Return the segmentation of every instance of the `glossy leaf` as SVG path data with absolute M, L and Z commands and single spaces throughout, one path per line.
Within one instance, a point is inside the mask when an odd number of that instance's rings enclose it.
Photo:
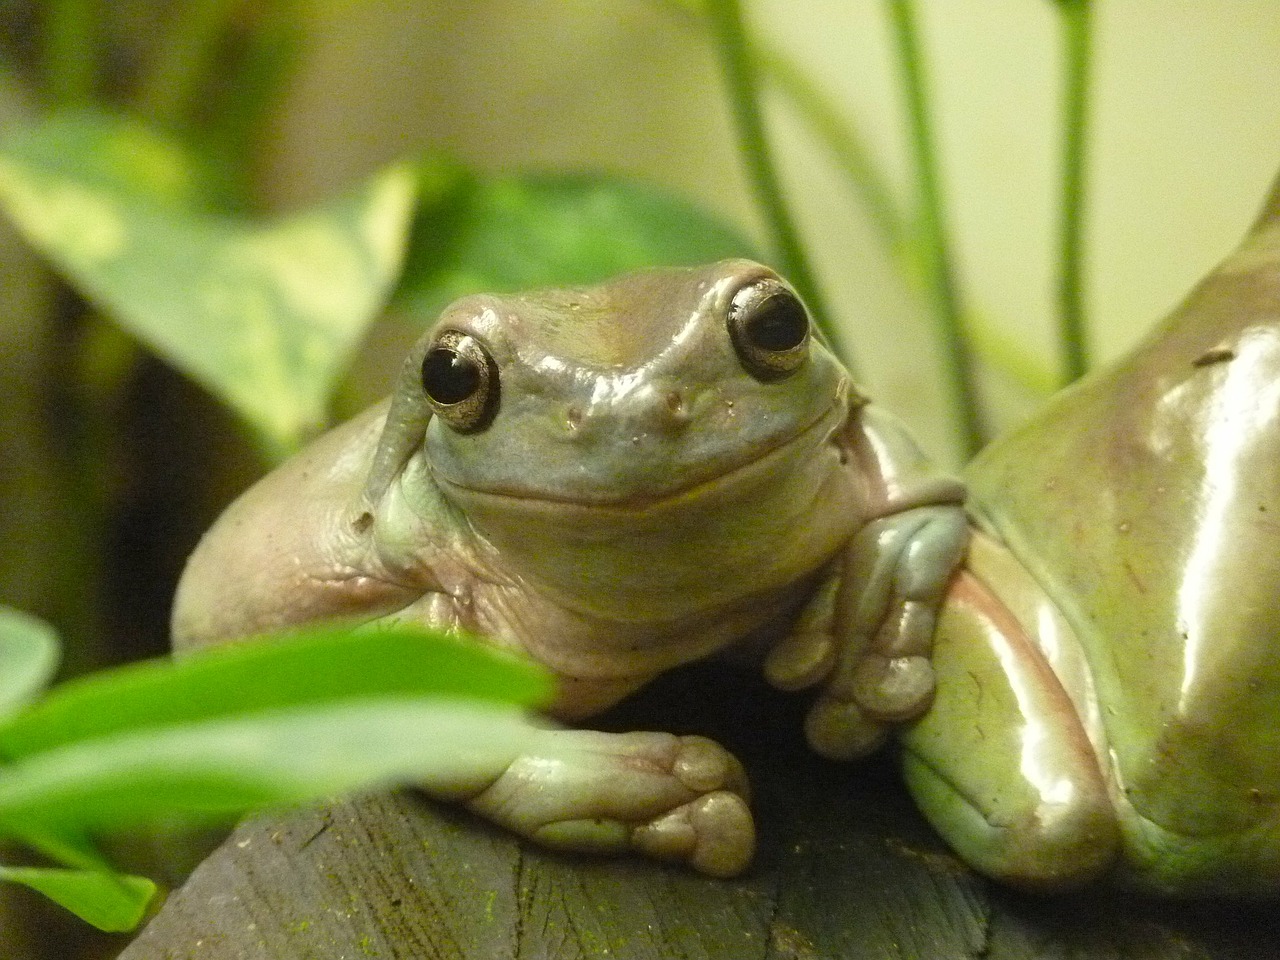
M 398 276 L 414 200 L 415 177 L 409 167 L 390 167 L 344 198 L 280 221 L 266 224 L 219 216 L 197 207 L 195 163 L 154 134 L 127 121 L 92 114 L 64 117 L 17 130 L 0 145 L 0 204 L 21 231 L 90 299 L 162 357 L 201 383 L 243 416 L 271 449 L 285 453 L 323 422 L 331 389 Z M 133 163 L 103 160 L 103 143 L 111 145 L 110 157 L 141 157 Z
M 37 618 L 13 609 L 0 606 L 0 717 L 7 716 L 33 699 L 51 680 L 59 662 L 60 646 L 56 633 L 50 626 Z
M 426 781 L 443 789 L 490 780 L 527 746 L 531 727 L 518 707 L 470 699 L 439 697 L 432 699 L 400 697 L 316 705 L 136 731 L 84 741 L 33 755 L 7 766 L 0 780 L 0 830 L 91 830 L 139 826 L 178 819 L 194 822 L 224 819 L 257 807 L 303 801 L 356 789 Z
M 99 929 L 110 932 L 126 932 L 137 926 L 156 891 L 156 885 L 146 878 L 108 872 L 48 868 L 0 866 L 0 880 L 21 884 L 37 891 L 58 903 Z
M 404 273 L 394 304 L 418 316 L 433 319 L 440 309 L 457 296 L 480 291 L 502 292 L 543 287 L 594 283 L 624 271 L 658 265 L 691 265 L 734 256 L 758 256 L 744 236 L 680 198 L 639 183 L 588 175 L 552 175 L 482 179 L 459 174 L 433 202 L 424 202 L 415 224 Z
M 36 706 L 0 725 L 0 755 L 14 759 L 79 741 L 164 725 L 183 724 L 283 708 L 380 697 L 460 696 L 534 705 L 548 695 L 551 686 L 543 673 L 530 665 L 475 643 L 409 627 L 368 630 L 312 628 L 290 636 L 201 651 L 178 661 L 163 660 L 125 666 L 71 681 L 55 689 Z

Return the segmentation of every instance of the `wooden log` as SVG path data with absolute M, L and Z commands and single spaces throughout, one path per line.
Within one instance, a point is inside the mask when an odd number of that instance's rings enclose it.
M 172 897 L 120 960 L 306 960 L 377 957 L 422 960 L 539 960 L 608 957 L 617 960 L 811 960 L 867 957 L 1016 959 L 1045 957 L 1226 958 L 1241 960 L 1280 955 L 1280 920 L 1268 906 L 1158 903 L 1101 887 L 1068 897 L 1034 898 L 1003 890 L 973 874 L 946 850 L 914 811 L 898 783 L 890 757 L 848 768 L 814 759 L 798 737 L 803 704 L 722 669 L 702 667 L 671 677 L 612 717 L 604 726 L 712 733 L 743 759 L 752 773 L 762 843 L 757 861 L 744 877 L 726 882 L 635 859 L 606 860 L 554 854 L 534 848 L 464 813 L 428 802 L 411 792 L 379 794 L 256 819 L 241 825 Z

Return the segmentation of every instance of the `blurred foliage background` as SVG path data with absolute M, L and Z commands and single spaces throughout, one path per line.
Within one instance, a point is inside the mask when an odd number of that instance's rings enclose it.
M 684 198 L 743 233 L 767 258 L 771 236 L 745 174 L 714 32 L 691 4 L 667 0 L 478 0 L 448 4 L 395 0 L 0 0 L 0 135 L 25 128 L 55 108 L 94 105 L 126 109 L 199 155 L 220 208 L 260 217 L 308 209 L 349 191 L 392 162 L 429 153 L 481 176 L 549 171 L 621 174 Z M 926 0 L 915 5 L 953 271 L 976 353 L 988 429 L 1010 425 L 1043 400 L 1060 377 L 1057 340 L 1065 17 L 1073 7 L 1091 9 L 1093 38 L 1086 134 L 1083 301 L 1095 361 L 1117 355 L 1235 243 L 1252 217 L 1280 157 L 1280 22 L 1273 0 L 1205 4 L 1184 0 Z M 99 318 L 6 221 L 0 227 L 0 601 L 47 616 L 69 639 L 71 672 L 164 650 L 168 603 L 184 558 L 221 506 L 268 466 L 262 443 L 209 395 Z M 930 452 L 951 465 L 963 461 L 914 231 L 918 192 L 890 7 L 884 0 L 749 0 L 744 12 L 763 78 L 766 130 L 820 288 L 855 357 L 866 390 L 909 422 Z M 387 390 L 400 352 L 423 318 L 392 309 L 372 331 L 334 405 L 348 413 Z M 848 175 L 860 157 L 872 173 Z

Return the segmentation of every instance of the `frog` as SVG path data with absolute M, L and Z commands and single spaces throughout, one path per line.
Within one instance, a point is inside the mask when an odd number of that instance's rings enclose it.
M 201 539 L 186 565 L 173 602 L 172 638 L 179 653 L 318 621 L 418 625 L 458 632 L 539 663 L 554 678 L 555 694 L 540 715 L 531 715 L 522 749 L 484 769 L 426 779 L 418 786 L 547 848 L 602 854 L 634 852 L 715 876 L 737 875 L 751 863 L 756 841 L 746 771 L 734 756 L 709 738 L 658 731 L 600 732 L 585 723 L 676 666 L 718 656 L 749 662 L 777 688 L 810 697 L 803 732 L 816 752 L 841 762 L 864 756 L 928 710 L 937 690 L 931 650 L 939 610 L 963 563 L 970 537 L 963 483 L 929 462 L 898 420 L 866 397 L 819 335 L 801 298 L 777 272 L 755 261 L 735 259 L 698 267 L 652 268 L 589 286 L 508 295 L 476 294 L 454 301 L 408 352 L 390 397 L 323 435 L 236 499 Z
M 1062 889 L 1099 879 L 1161 896 L 1257 899 L 1280 896 L 1280 656 L 1275 611 L 1280 582 L 1275 519 L 1280 513 L 1280 190 L 1280 180 L 1240 246 L 1127 352 L 1055 396 L 1040 410 L 987 446 L 964 470 L 973 533 L 963 567 L 944 600 L 932 651 L 938 692 L 929 710 L 899 732 L 903 773 L 917 805 L 962 859 L 985 874 L 1036 890 Z

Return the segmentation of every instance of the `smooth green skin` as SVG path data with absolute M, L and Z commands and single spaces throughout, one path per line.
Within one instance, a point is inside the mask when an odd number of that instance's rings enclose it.
M 719 653 L 752 660 L 779 688 L 816 691 L 805 729 L 813 746 L 830 757 L 857 757 L 881 743 L 892 726 L 923 713 L 934 694 L 929 655 L 937 607 L 968 540 L 961 485 L 930 467 L 898 424 L 859 396 L 836 358 L 811 338 L 796 348 L 803 360 L 785 376 L 763 375 L 744 358 L 731 333 L 732 305 L 740 292 L 784 288 L 772 272 L 750 261 L 727 261 L 698 269 L 642 271 L 593 288 L 461 299 L 410 352 L 391 399 L 327 435 L 240 497 L 201 541 L 179 585 L 172 624 L 176 647 L 210 644 L 309 620 L 337 617 L 460 628 L 540 661 L 558 680 L 553 716 L 576 721 L 606 708 L 673 666 Z M 699 737 L 554 729 L 530 720 L 529 750 L 461 783 L 430 788 L 547 845 L 599 851 L 635 850 L 722 876 L 745 868 L 755 843 L 742 766 L 719 746 Z M 422 360 L 445 333 L 469 336 L 487 348 L 498 387 L 496 413 L 482 428 L 457 431 L 423 391 Z
M 980 454 L 967 474 L 979 522 L 999 540 L 971 553 L 969 577 L 992 590 L 981 604 L 952 596 L 936 643 L 940 696 L 930 715 L 904 737 L 907 777 L 921 805 L 952 845 L 985 871 L 1035 888 L 1070 885 L 1109 870 L 1128 882 L 1164 893 L 1274 897 L 1280 890 L 1280 401 L 1280 186 L 1247 240 L 1121 363 L 1063 393 L 1037 418 Z M 1075 664 L 1058 668 L 1058 690 L 1036 665 L 1055 657 Z M 1017 668 L 1002 668 L 1009 646 L 1022 646 Z M 1040 770 L 1026 761 L 1029 742 L 1037 742 Z M 1059 613 L 1056 629 L 1041 630 L 1040 617 Z M 990 736 L 985 750 L 975 749 L 974 737 Z

